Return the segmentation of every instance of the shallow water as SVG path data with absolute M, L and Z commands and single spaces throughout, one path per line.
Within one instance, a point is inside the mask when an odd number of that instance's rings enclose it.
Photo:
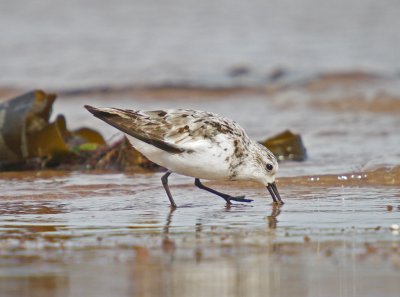
M 254 185 L 236 183 L 212 184 L 226 192 L 245 194 L 254 201 L 249 204 L 238 203 L 227 208 L 223 200 L 195 187 L 191 178 L 172 175 L 170 182 L 179 210 L 171 213 L 168 204 L 168 200 L 160 184 L 161 173 L 128 175 L 114 174 L 65 173 L 66 176 L 28 179 L 14 177 L 2 179 L 1 186 L 8 189 L 2 191 L 2 226 L 11 232 L 16 225 L 17 230 L 27 224 L 27 228 L 51 226 L 52 235 L 66 236 L 72 234 L 76 236 L 90 235 L 92 229 L 111 234 L 108 239 L 112 243 L 112 235 L 120 231 L 130 233 L 129 229 L 139 228 L 139 233 L 145 230 L 160 233 L 170 219 L 169 227 L 179 233 L 189 232 L 198 224 L 210 227 L 232 228 L 250 232 L 259 228 L 264 229 L 269 216 L 276 216 L 282 241 L 286 240 L 287 232 L 292 233 L 289 237 L 289 241 L 302 240 L 302 236 L 312 234 L 325 239 L 334 239 L 337 235 L 356 227 L 366 232 L 380 226 L 383 230 L 377 237 L 377 232 L 372 232 L 375 240 L 387 240 L 396 238 L 394 233 L 389 231 L 390 226 L 399 222 L 399 199 L 400 189 L 391 187 L 371 187 L 360 185 L 356 187 L 349 185 L 324 187 L 314 186 L 298 186 L 298 181 L 290 178 L 281 179 L 281 193 L 287 203 L 282 207 L 274 207 L 267 191 Z M 387 211 L 387 205 L 395 206 L 393 211 Z M 94 241 L 98 234 L 94 232 Z
M 142 175 L 44 172 L 40 174 L 3 174 L 0 183 L 3 193 L 0 205 L 1 245 L 0 289 L 4 296 L 21 296 L 34 291 L 33 296 L 67 296 L 84 293 L 93 296 L 109 296 L 109 294 L 154 296 L 167 295 L 185 296 L 189 294 L 199 297 L 217 293 L 225 296 L 240 295 L 326 296 L 327 289 L 334 296 L 374 296 L 378 292 L 385 292 L 385 296 L 396 296 L 400 287 L 400 251 L 399 232 L 394 225 L 400 223 L 399 188 L 357 186 L 304 187 L 292 182 L 290 178 L 282 179 L 281 193 L 287 203 L 279 208 L 273 207 L 265 189 L 250 187 L 244 184 L 213 185 L 224 191 L 245 193 L 255 200 L 250 204 L 236 204 L 227 208 L 221 199 L 194 187 L 192 179 L 177 176 L 171 178 L 171 188 L 179 208 L 171 213 L 165 194 L 160 186 L 161 173 Z M 393 210 L 387 211 L 387 205 L 394 206 Z

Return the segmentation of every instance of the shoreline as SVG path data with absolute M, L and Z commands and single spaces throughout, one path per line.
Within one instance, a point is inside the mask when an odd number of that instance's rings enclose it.
M 340 72 L 329 72 L 309 74 L 293 74 L 283 71 L 281 75 L 271 81 L 255 84 L 248 84 L 239 82 L 227 85 L 221 84 L 211 84 L 179 82 L 174 83 L 146 84 L 118 86 L 107 85 L 99 86 L 91 86 L 75 88 L 59 88 L 47 87 L 44 85 L 39 87 L 49 92 L 56 93 L 63 97 L 97 96 L 125 95 L 165 99 L 185 97 L 221 97 L 245 94 L 266 94 L 278 92 L 290 88 L 304 88 L 311 92 L 316 92 L 323 91 L 335 86 L 348 87 L 363 85 L 363 84 L 387 82 L 400 79 L 400 75 L 389 75 L 359 70 L 352 70 Z M 14 87 L 4 85 L 0 87 L 0 100 L 7 96 L 16 95 L 38 87 Z

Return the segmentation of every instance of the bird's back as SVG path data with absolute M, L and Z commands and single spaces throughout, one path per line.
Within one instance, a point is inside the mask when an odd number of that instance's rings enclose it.
M 203 111 L 180 109 L 157 110 L 153 111 L 127 110 L 112 108 L 96 108 L 85 106 L 89 111 L 99 118 L 127 134 L 133 146 L 154 162 L 173 171 L 186 175 L 215 179 L 229 179 L 235 166 L 244 158 L 243 154 L 251 141 L 242 128 L 235 122 L 213 113 Z M 210 174 L 210 168 L 214 169 Z

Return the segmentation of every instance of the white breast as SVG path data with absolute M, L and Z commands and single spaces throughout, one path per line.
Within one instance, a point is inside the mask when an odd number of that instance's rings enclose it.
M 186 142 L 184 148 L 192 152 L 187 152 L 175 154 L 167 152 L 151 145 L 141 141 L 128 135 L 126 135 L 133 146 L 150 160 L 155 163 L 177 173 L 184 175 L 203 179 L 220 180 L 225 180 L 229 179 L 230 173 L 229 168 L 228 157 L 232 155 L 234 149 L 232 143 L 225 138 L 227 136 L 220 134 L 214 142 L 205 139 L 196 141 L 191 143 Z

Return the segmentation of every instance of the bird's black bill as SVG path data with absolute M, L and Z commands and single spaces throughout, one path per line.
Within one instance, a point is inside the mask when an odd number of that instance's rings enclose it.
M 275 182 L 273 183 L 269 183 L 267 187 L 268 190 L 272 198 L 275 203 L 284 204 L 284 203 L 281 198 L 276 185 Z

